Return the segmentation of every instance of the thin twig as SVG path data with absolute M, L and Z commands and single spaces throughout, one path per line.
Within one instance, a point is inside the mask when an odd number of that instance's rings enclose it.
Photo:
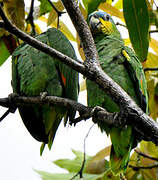
M 127 29 L 127 26 L 118 22 L 115 24 L 123 27 Z M 158 33 L 158 30 L 150 30 L 149 32 L 150 34 L 153 33 Z
M 158 33 L 158 30 L 150 30 L 149 32 L 150 34 L 153 33 Z
M 120 180 L 127 180 L 123 173 L 121 173 L 120 176 Z
M 126 28 L 127 28 L 127 26 L 118 22 L 115 24 Z
M 30 9 L 27 19 L 26 17 L 26 21 L 30 23 L 32 28 L 32 35 L 35 35 L 36 34 L 35 30 L 34 17 L 33 19 L 34 5 L 34 0 L 32 0 L 31 3 Z
M 0 118 L 0 122 L 10 113 L 10 109 L 8 109 Z
M 56 12 L 58 16 L 57 27 L 58 29 L 59 27 L 59 19 L 61 15 L 65 13 L 66 12 L 59 11 L 51 1 L 52 0 L 48 0 L 48 1 Z
M 141 156 L 142 156 L 149 159 L 153 160 L 158 161 L 158 158 L 150 156 L 136 149 L 135 148 L 135 152 Z
M 154 3 L 157 9 L 158 9 L 158 7 L 154 0 L 153 1 Z
M 128 166 L 134 170 L 134 171 L 138 171 L 140 169 L 147 169 L 158 168 L 158 164 L 154 164 L 156 165 L 146 166 L 136 166 L 130 165 Z
M 86 160 L 86 140 L 88 137 L 91 130 L 94 126 L 96 124 L 93 124 L 89 129 L 84 139 L 84 152 L 82 165 L 78 173 L 73 176 L 70 180 L 72 180 L 79 175 L 81 180 L 82 177 L 83 179 L 83 172 Z
M 158 71 L 158 68 L 144 68 L 144 72 L 151 71 Z

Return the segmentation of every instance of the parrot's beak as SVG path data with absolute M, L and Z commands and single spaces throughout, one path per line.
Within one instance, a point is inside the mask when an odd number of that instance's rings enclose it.
M 89 22 L 90 27 L 93 33 L 94 32 L 95 33 L 99 31 L 101 26 L 101 23 L 99 19 L 94 17 L 95 16 L 92 16 Z

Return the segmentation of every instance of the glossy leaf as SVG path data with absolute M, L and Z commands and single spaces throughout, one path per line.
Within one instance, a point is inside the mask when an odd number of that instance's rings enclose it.
M 147 71 L 145 74 L 146 76 L 148 89 L 148 93 L 150 98 L 149 99 L 149 106 L 150 116 L 154 119 L 156 119 L 158 116 L 158 101 L 156 97 L 155 96 L 155 88 L 158 76 L 158 71 Z M 148 56 L 147 61 L 143 64 L 144 68 L 153 68 L 158 67 L 158 56 L 152 53 L 149 53 Z
M 130 39 L 133 47 L 141 62 L 145 61 L 147 58 L 149 42 L 148 38 L 149 22 L 148 8 L 147 7 L 146 1 L 142 0 L 123 0 L 123 8 L 124 16 L 129 33 Z
M 114 7 L 116 7 L 118 9 L 123 9 L 123 1 L 122 0 L 118 0 L 115 4 Z
M 10 55 L 10 53 L 5 44 L 3 40 L 4 39 L 0 39 L 0 55 L 1 53 L 0 58 L 0 66 L 5 62 Z
M 41 175 L 42 179 L 43 180 L 70 180 L 75 174 L 76 173 L 72 174 L 74 173 L 65 174 L 67 173 L 63 174 L 53 174 L 41 171 L 36 171 Z M 101 175 L 84 174 L 83 174 L 84 180 L 99 180 L 101 176 Z M 75 180 L 80 180 L 79 175 L 75 178 L 73 179 Z
M 92 13 L 92 12 L 97 10 L 98 7 L 101 2 L 105 2 L 107 0 L 83 0 L 83 3 L 88 13 L 88 14 Z
M 58 18 L 58 15 L 54 9 L 53 7 L 49 14 L 48 19 L 47 25 L 49 26 L 50 25 Z M 62 3 L 60 2 L 62 1 L 56 1 L 58 2 L 53 2 L 54 6 L 59 10 L 57 11 L 63 11 L 64 9 L 64 7 Z
M 83 61 L 85 61 L 85 55 L 82 47 L 78 33 L 77 34 L 76 40 L 79 53 Z
M 82 5 L 83 4 L 79 3 L 79 7 L 81 12 L 85 19 L 87 19 L 87 15 L 88 15 L 86 10 L 85 9 Z
M 86 173 L 95 174 L 100 174 L 104 172 L 109 169 L 109 163 L 106 159 L 105 161 L 105 157 L 109 156 L 110 152 L 110 150 L 111 146 L 107 146 L 109 147 L 106 147 L 98 152 L 95 156 L 92 157 L 86 167 Z
M 71 32 L 69 28 L 65 25 L 63 21 L 60 20 L 59 23 L 59 28 L 58 29 L 62 32 L 63 32 L 66 37 L 71 41 L 76 41 L 76 39 L 72 33 Z M 57 19 L 49 26 L 56 28 L 57 28 Z
M 49 0 L 37 0 L 40 1 L 41 5 L 40 3 L 40 15 L 46 14 L 47 13 L 51 11 L 52 10 L 52 6 L 51 5 L 48 1 Z
M 79 151 L 72 150 L 76 157 L 75 158 L 71 160 L 72 159 L 60 159 L 53 162 L 55 164 L 58 166 L 67 170 L 71 173 L 74 172 L 78 172 L 80 169 L 82 165 L 83 159 L 83 153 Z M 86 155 L 86 165 L 91 158 L 90 156 Z
M 110 170 L 108 170 L 108 172 L 107 170 L 105 174 L 104 172 L 104 177 L 103 175 L 102 180 L 120 180 L 120 177 L 118 176 L 114 176 Z
M 121 19 L 123 19 L 123 14 L 120 10 L 113 6 L 107 3 L 101 3 L 99 7 L 99 9 L 100 9 L 108 13 L 113 16 L 115 16 Z
M 86 81 L 87 80 L 83 79 L 80 84 L 80 92 L 84 91 L 85 89 L 86 91 Z
M 150 42 L 150 46 L 156 53 L 158 56 L 158 41 L 157 40 L 152 38 Z
M 7 16 L 13 24 L 17 26 L 19 28 L 23 30 L 24 28 L 24 21 L 25 17 L 24 6 L 24 0 L 3 0 L 4 8 L 4 10 Z

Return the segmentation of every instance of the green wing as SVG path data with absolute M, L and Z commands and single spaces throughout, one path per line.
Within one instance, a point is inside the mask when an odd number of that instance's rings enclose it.
M 42 52 L 28 45 L 24 44 L 17 48 L 14 53 L 12 60 L 12 81 L 13 91 L 19 95 L 30 96 L 39 96 L 41 92 L 46 92 L 50 95 L 69 98 L 77 101 L 78 93 L 78 73 L 69 68 L 65 65 L 59 62 L 57 58 L 53 58 Z M 33 137 L 38 140 L 48 144 L 49 148 L 51 148 L 57 129 L 63 117 L 70 117 L 70 119 L 73 119 L 75 115 L 75 109 L 68 110 L 65 108 L 57 106 L 41 105 L 32 105 L 28 106 L 19 107 L 19 111 L 22 119 L 26 127 Z M 49 29 L 48 31 L 38 36 L 37 35 L 37 39 L 47 44 L 73 58 L 76 59 L 76 56 L 73 48 L 67 38 L 59 31 L 55 29 Z

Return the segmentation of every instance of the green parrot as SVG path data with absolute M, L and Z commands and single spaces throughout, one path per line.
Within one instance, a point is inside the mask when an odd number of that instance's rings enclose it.
M 147 106 L 148 102 L 147 87 L 145 77 L 142 66 L 139 60 L 133 50 L 125 46 L 120 34 L 115 24 L 110 15 L 105 12 L 98 11 L 93 13 L 89 15 L 88 22 L 95 42 L 99 57 L 100 64 L 102 69 L 118 84 L 124 89 L 144 112 L 148 113 L 148 108 Z M 136 133 L 134 129 L 130 126 L 120 127 L 117 128 L 102 122 L 97 122 L 98 126 L 100 127 L 101 131 L 105 131 L 111 137 L 112 145 L 110 155 L 110 165 L 112 172 L 116 175 L 124 172 L 128 164 L 131 150 L 136 146 L 137 142 Z M 87 100 L 90 107 L 100 106 L 104 108 L 110 112 L 119 112 L 119 108 L 117 104 L 104 92 L 93 82 L 89 80 L 86 81 L 87 87 Z
M 67 98 L 77 101 L 78 95 L 78 73 L 63 63 L 59 62 L 57 58 L 50 57 L 50 56 L 26 44 L 23 44 L 15 50 L 12 57 L 12 82 L 13 92 L 19 95 L 24 96 L 38 96 L 45 91 L 49 96 L 55 96 Z M 41 149 L 41 154 L 42 154 L 45 144 L 48 144 L 49 149 L 51 148 L 56 132 L 61 121 L 64 116 L 65 122 L 70 121 L 75 117 L 76 110 L 72 109 L 67 109 L 61 106 L 45 104 L 46 105 L 30 105 L 19 107 L 19 112 L 24 124 L 32 136 L 37 140 L 43 142 Z M 64 34 L 55 28 L 51 28 L 36 37 L 40 41 L 44 43 L 74 59 L 77 59 L 73 48 L 68 39 L 64 35 Z

